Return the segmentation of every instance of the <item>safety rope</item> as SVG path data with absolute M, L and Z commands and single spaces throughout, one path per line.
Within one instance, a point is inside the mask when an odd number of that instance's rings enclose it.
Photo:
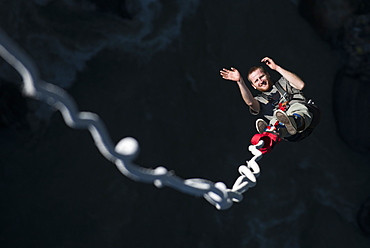
M 123 138 L 116 146 L 114 146 L 105 126 L 97 114 L 89 112 L 79 112 L 73 98 L 65 91 L 61 88 L 49 83 L 42 81 L 39 77 L 38 71 L 34 63 L 28 55 L 12 41 L 8 37 L 0 28 L 0 56 L 19 72 L 23 80 L 23 93 L 24 95 L 44 102 L 60 111 L 66 124 L 72 128 L 79 129 L 88 129 L 93 137 L 96 146 L 102 155 L 108 160 L 115 164 L 121 173 L 133 180 L 148 183 L 152 183 L 159 188 L 164 186 L 168 186 L 182 192 L 196 196 L 202 196 L 219 210 L 227 209 L 232 206 L 233 202 L 240 202 L 243 198 L 242 194 L 256 184 L 256 179 L 260 173 L 260 169 L 257 162 L 263 155 L 258 149 L 264 146 L 262 139 L 258 144 L 249 146 L 249 151 L 255 156 L 245 164 L 239 167 L 239 175 L 231 190 L 222 182 L 215 183 L 204 179 L 195 178 L 191 179 L 183 179 L 177 176 L 172 172 L 163 167 L 158 167 L 154 169 L 149 169 L 141 167 L 133 162 L 139 151 L 139 144 L 134 138 L 130 137 Z

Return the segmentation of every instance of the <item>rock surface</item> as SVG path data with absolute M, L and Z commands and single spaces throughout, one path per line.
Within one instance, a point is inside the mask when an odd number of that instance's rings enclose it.
M 117 143 L 122 137 L 133 136 L 140 142 L 141 151 L 136 163 L 146 167 L 164 166 L 183 178 L 196 177 L 225 182 L 230 188 L 238 175 L 237 168 L 252 156 L 247 149 L 250 139 L 254 133 L 254 119 L 241 99 L 236 85 L 220 79 L 219 70 L 223 67 L 236 67 L 245 74 L 250 66 L 257 65 L 262 57 L 270 56 L 279 64 L 301 76 L 307 84 L 304 94 L 314 99 L 323 111 L 322 122 L 309 138 L 299 143 L 281 143 L 260 161 L 261 173 L 256 186 L 245 193 L 242 202 L 225 211 L 219 211 L 204 200 L 178 192 L 169 188 L 158 189 L 151 185 L 139 183 L 125 177 L 108 161 L 99 154 L 88 131 L 68 129 L 58 112 L 53 114 L 43 105 L 36 108 L 34 104 L 26 120 L 33 123 L 39 119 L 48 124 L 45 128 L 31 128 L 33 136 L 20 136 L 9 131 L 10 126 L 1 129 L 0 170 L 1 197 L 0 240 L 1 247 L 279 247 L 369 247 L 370 241 L 364 230 L 366 217 L 365 201 L 369 196 L 369 157 L 352 149 L 338 135 L 335 107 L 337 75 L 343 63 L 329 43 L 323 41 L 291 1 L 237 1 L 227 4 L 223 1 L 192 1 L 168 3 L 164 1 L 125 1 L 128 15 L 124 17 L 106 6 L 98 5 L 102 1 L 2 0 L 0 4 L 1 27 L 32 56 L 39 67 L 43 79 L 65 88 L 74 98 L 81 110 L 95 112 L 103 119 L 113 140 Z M 20 83 L 19 78 L 3 61 L 0 66 L 2 82 Z M 109 1 L 116 7 L 116 1 Z
M 366 97 L 366 93 L 370 85 L 370 5 L 369 1 L 353 0 L 339 0 L 309 1 L 303 0 L 299 2 L 299 8 L 301 13 L 312 25 L 320 36 L 329 43 L 337 55 L 341 62 L 341 66 L 338 72 L 335 80 L 334 95 L 334 113 L 336 120 L 335 124 L 338 129 L 339 136 L 355 151 L 367 155 L 370 148 L 369 137 L 370 139 L 370 131 L 359 127 L 370 121 L 370 114 L 367 113 L 370 108 L 370 99 Z

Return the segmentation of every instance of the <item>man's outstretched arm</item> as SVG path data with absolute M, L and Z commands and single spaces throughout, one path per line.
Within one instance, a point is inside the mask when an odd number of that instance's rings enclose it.
M 234 68 L 230 68 L 232 69 L 230 70 L 223 68 L 220 72 L 220 74 L 224 79 L 233 81 L 237 83 L 243 99 L 244 101 L 254 112 L 259 113 L 260 109 L 260 107 L 259 103 L 253 96 L 251 92 L 246 85 L 238 70 Z
M 297 89 L 300 90 L 302 90 L 305 86 L 305 84 L 302 79 L 301 79 L 295 74 L 283 68 L 275 63 L 271 58 L 267 57 L 266 57 L 261 60 L 261 61 L 271 68 L 271 69 L 276 71 L 289 81 L 291 85 L 292 86 Z

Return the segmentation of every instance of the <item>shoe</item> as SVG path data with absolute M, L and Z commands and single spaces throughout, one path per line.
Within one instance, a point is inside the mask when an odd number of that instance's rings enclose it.
M 257 119 L 255 124 L 256 126 L 257 131 L 261 134 L 262 133 L 264 132 L 268 125 L 263 119 Z
M 291 116 L 287 116 L 287 115 L 284 111 L 280 110 L 276 110 L 274 114 L 275 114 L 275 116 L 280 123 L 284 124 L 287 130 L 290 135 L 295 135 L 297 132 L 297 125 L 294 119 L 295 118 Z

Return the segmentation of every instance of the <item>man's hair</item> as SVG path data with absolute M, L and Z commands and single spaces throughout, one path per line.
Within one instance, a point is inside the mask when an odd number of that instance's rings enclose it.
M 247 76 L 248 81 L 252 83 L 250 79 L 249 78 L 250 74 L 259 69 L 262 70 L 260 71 L 267 74 L 265 70 L 262 66 L 254 66 L 250 68 L 248 73 Z

